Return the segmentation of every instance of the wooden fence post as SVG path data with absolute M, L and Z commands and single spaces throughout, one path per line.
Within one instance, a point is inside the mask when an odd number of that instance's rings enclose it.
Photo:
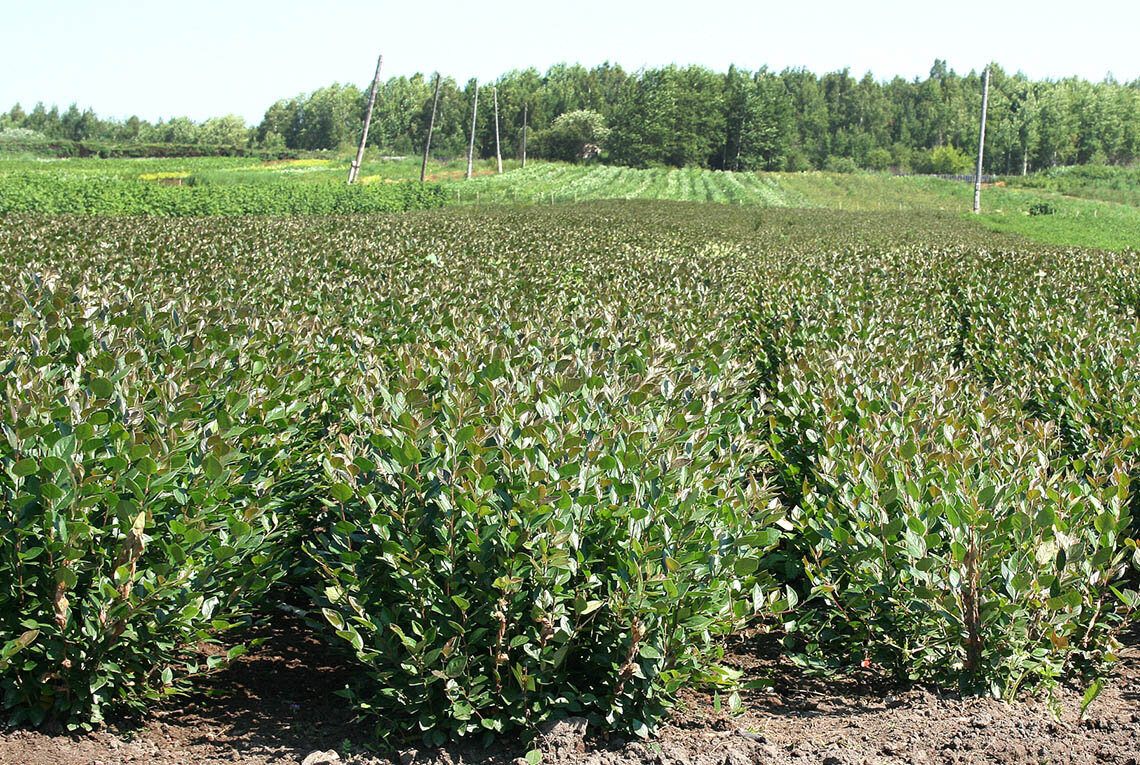
M 473 158 L 473 153 L 476 125 L 477 109 L 479 90 L 478 82 L 476 79 L 472 116 L 471 128 L 467 160 L 466 179 L 472 178 Z
M 366 111 L 361 140 L 356 157 L 351 165 L 348 183 L 352 184 L 356 181 L 362 161 L 368 136 L 371 118 L 379 85 L 383 56 L 379 55 Z
M 423 160 L 420 179 L 421 183 L 425 181 L 426 175 L 426 169 L 430 148 L 438 102 L 440 85 L 440 73 L 437 71 L 433 100 L 433 104 L 429 123 L 429 127 L 423 155 Z
M 500 146 L 499 117 L 497 98 L 497 87 L 493 85 L 494 112 L 495 134 L 496 149 L 497 169 L 498 174 L 502 174 L 503 170 Z

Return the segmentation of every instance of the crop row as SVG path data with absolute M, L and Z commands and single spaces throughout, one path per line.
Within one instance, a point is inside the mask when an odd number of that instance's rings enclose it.
M 802 206 L 803 200 L 796 195 L 787 193 L 768 174 L 716 172 L 694 168 L 667 168 L 649 170 L 604 166 L 579 166 L 548 163 L 536 163 L 527 168 L 502 175 L 481 176 L 453 187 L 458 202 L 565 202 L 608 199 L 650 199 L 710 202 L 781 207 Z
M 781 633 L 788 654 L 836 672 L 866 660 L 901 679 L 923 677 L 1005 696 L 1075 678 L 1096 688 L 1113 664 L 1117 634 L 1133 620 L 1140 334 L 1140 265 L 1135 256 L 1012 245 L 952 217 L 827 213 L 643 202 L 329 219 L 176 220 L 9 217 L 0 237 L 0 366 L 5 402 L 0 458 L 0 688 L 13 720 L 98 720 L 108 706 L 144 704 L 218 664 L 197 646 L 221 641 L 290 587 L 308 597 L 310 614 L 362 667 L 352 694 L 384 735 L 412 731 L 430 741 L 532 727 L 557 714 L 585 714 L 608 726 L 647 735 L 683 685 L 732 682 L 717 664 L 722 636 L 749 623 Z
M 369 187 L 338 184 L 251 184 L 184 187 L 161 185 L 153 181 L 128 180 L 112 177 L 85 177 L 39 173 L 0 174 L 0 214 L 13 213 L 111 215 L 153 215 L 166 217 L 268 215 L 322 215 L 371 213 L 429 209 L 441 206 L 446 198 L 442 188 L 436 184 L 399 183 L 374 185 Z

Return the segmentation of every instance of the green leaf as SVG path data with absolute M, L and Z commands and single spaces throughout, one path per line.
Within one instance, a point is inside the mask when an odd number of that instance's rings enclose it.
M 105 378 L 97 377 L 89 381 L 88 386 L 97 398 L 103 399 L 108 398 L 113 394 L 113 386 L 111 382 Z
M 211 480 L 215 480 L 221 476 L 223 468 L 221 462 L 211 454 L 206 456 L 203 462 L 203 466 L 206 476 Z
M 9 659 L 23 649 L 34 643 L 40 633 L 39 629 L 27 630 L 17 638 L 13 640 L 8 641 L 0 652 L 0 658 Z
M 350 625 L 344 629 L 335 631 L 338 636 L 346 640 L 358 651 L 363 650 L 363 639 L 354 627 Z
M 582 615 L 587 615 L 599 609 L 604 605 L 604 601 L 600 600 L 590 600 L 586 601 L 579 601 L 582 606 L 578 609 L 578 613 Z
M 453 678 L 457 678 L 463 675 L 467 665 L 467 658 L 463 655 L 455 655 L 449 659 L 445 666 L 445 673 L 447 677 Z
M 335 500 L 341 503 L 349 501 L 353 496 L 353 491 L 351 487 L 343 483 L 337 483 L 330 488 L 330 492 Z
M 56 581 L 62 584 L 66 587 L 70 589 L 75 587 L 78 581 L 76 573 L 69 567 L 62 566 L 56 569 L 55 574 Z
M 11 469 L 11 471 L 15 477 L 20 478 L 28 476 L 36 472 L 40 468 L 38 463 L 35 459 L 27 458 L 16 462 Z
M 752 557 L 738 559 L 734 562 L 733 569 L 736 575 L 742 577 L 751 575 L 758 570 L 760 562 L 758 558 Z
M 1080 716 L 1083 719 L 1088 709 L 1100 694 L 1103 688 L 1103 681 L 1099 678 L 1092 682 L 1085 692 L 1082 698 Z
M 343 631 L 345 627 L 345 622 L 340 613 L 328 608 L 323 608 L 322 612 L 332 627 L 337 631 Z
M 227 523 L 231 536 L 238 538 L 242 538 L 246 537 L 251 533 L 252 529 L 251 525 L 237 518 L 230 518 Z

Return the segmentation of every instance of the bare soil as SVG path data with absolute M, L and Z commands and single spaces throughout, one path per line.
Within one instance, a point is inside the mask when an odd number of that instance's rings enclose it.
M 1069 688 L 1060 692 L 1061 718 L 1056 720 L 1043 699 L 1030 698 L 1011 704 L 923 688 L 898 689 L 885 681 L 870 667 L 827 682 L 807 677 L 771 649 L 771 637 L 740 637 L 730 648 L 728 662 L 745 671 L 745 679 L 772 679 L 772 688 L 746 692 L 744 713 L 734 717 L 716 711 L 711 695 L 688 692 L 657 740 L 643 742 L 596 735 L 580 719 L 553 724 L 539 740 L 544 765 L 743 765 L 751 763 L 844 765 L 922 763 L 1128 763 L 1140 765 L 1140 639 L 1131 640 L 1115 676 L 1083 721 L 1079 719 L 1080 690 Z M 237 764 L 302 763 L 306 765 L 391 763 L 445 765 L 518 765 L 523 751 L 518 742 L 504 741 L 488 749 L 455 746 L 440 750 L 408 749 L 388 755 L 369 752 L 370 723 L 356 723 L 347 702 L 334 693 L 349 681 L 354 669 L 307 630 L 301 620 L 289 617 L 258 629 L 267 642 L 204 682 L 199 692 L 152 713 L 145 719 L 75 736 L 58 731 L 18 729 L 0 733 L 0 762 L 4 765 Z

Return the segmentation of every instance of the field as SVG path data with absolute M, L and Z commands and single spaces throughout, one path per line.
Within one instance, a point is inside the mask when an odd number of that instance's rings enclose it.
M 529 739 L 546 721 L 569 715 L 634 741 L 669 729 L 676 699 L 763 725 L 776 670 L 750 671 L 761 647 L 786 669 L 843 682 L 869 672 L 879 688 L 913 684 L 1041 705 L 1010 713 L 1071 724 L 1103 697 L 1126 746 L 1138 736 L 1111 685 L 1135 611 L 1140 355 L 1140 255 L 1035 244 L 937 210 L 845 210 L 639 201 L 472 207 L 371 217 L 183 218 L 7 215 L 0 236 L 0 358 L 6 412 L 0 451 L 0 689 L 12 724 L 85 723 L 150 709 L 248 659 L 283 612 L 346 667 L 347 699 L 368 721 L 351 734 L 380 747 Z M 846 194 L 866 205 L 877 178 L 779 178 L 800 205 Z M 445 188 L 484 188 L 564 172 L 562 166 L 542 166 Z M 957 199 L 932 180 L 894 180 L 938 199 Z M 612 170 L 577 171 L 583 195 Z M 702 174 L 677 170 L 676 188 L 694 189 Z
M 317 155 L 305 159 L 264 162 L 251 158 L 129 159 L 72 159 L 0 158 L 0 212 L 198 215 L 360 213 L 432 208 L 442 205 L 553 205 L 607 199 L 653 199 L 749 206 L 895 212 L 952 212 L 970 216 L 973 185 L 930 177 L 898 177 L 869 173 L 736 173 L 687 168 L 638 169 L 531 161 L 524 170 L 516 160 L 504 161 L 505 174 L 496 174 L 494 160 L 478 160 L 473 180 L 463 180 L 466 161 L 432 162 L 428 169 L 429 187 L 405 183 L 419 179 L 419 159 L 367 156 L 360 173 L 363 189 L 345 190 L 349 158 Z M 1140 184 L 1132 171 L 1104 168 L 1064 168 L 1024 178 L 1012 177 L 984 190 L 982 223 L 992 230 L 1019 234 L 1041 243 L 1123 250 L 1140 246 Z M 1048 209 L 1048 215 L 1029 215 L 1033 209 Z

